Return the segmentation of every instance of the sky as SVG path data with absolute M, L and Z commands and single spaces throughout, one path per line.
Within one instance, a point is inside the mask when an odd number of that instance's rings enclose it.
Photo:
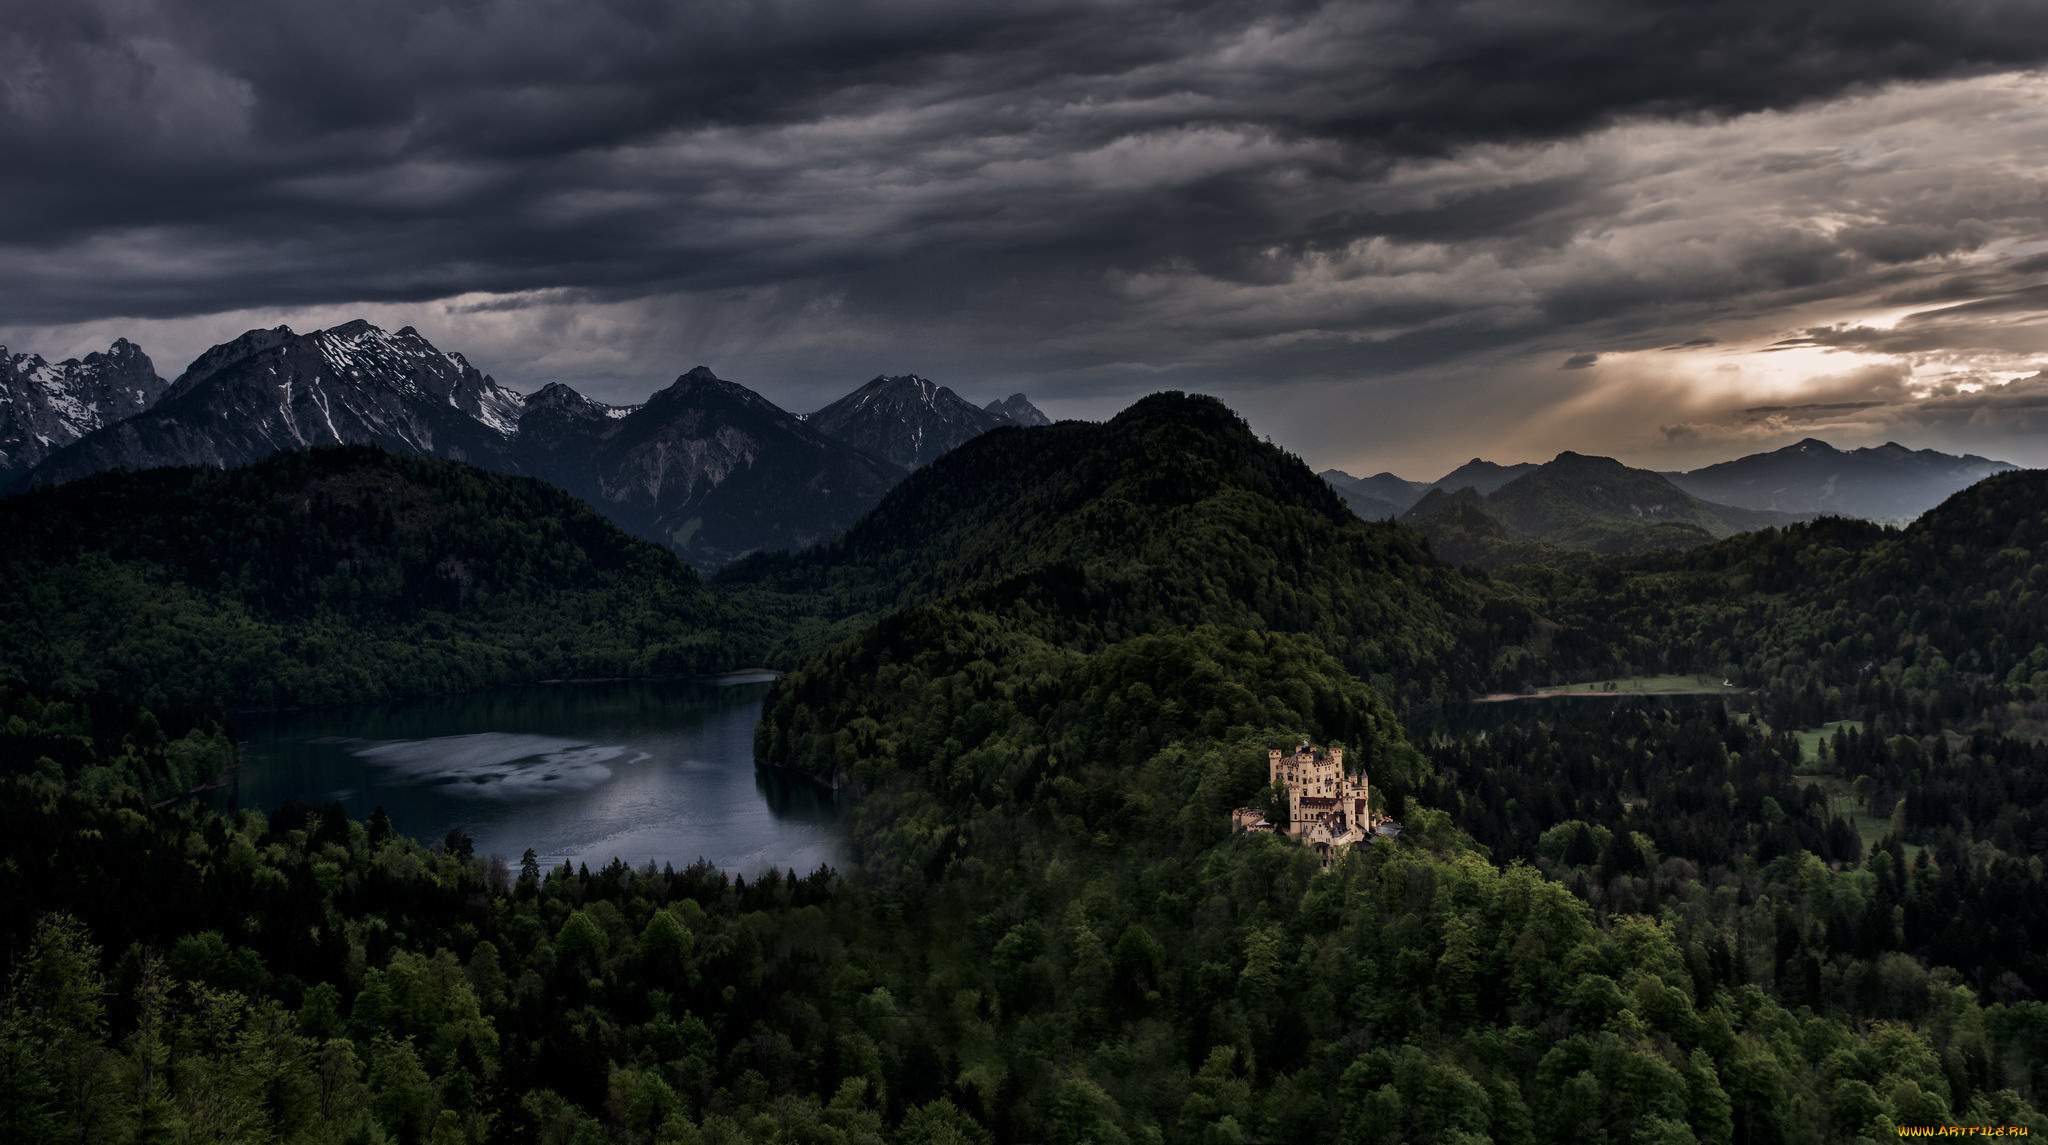
M 1467 459 L 1540 460 L 1569 448 L 1663 469 L 1686 468 L 1818 436 L 1845 448 L 1888 441 L 2048 466 L 2048 8 L 2028 0 L 1349 0 L 1249 3 L 1047 0 L 984 5 L 925 0 L 0 0 L 0 344 L 56 359 L 135 340 L 170 378 L 207 346 L 262 326 L 409 325 L 520 391 L 561 380 L 600 400 L 634 403 L 699 363 L 802 413 L 881 373 L 923 373 L 978 403 L 1021 390 L 1053 416 L 1100 418 L 1162 388 L 1214 393 L 1313 466 L 1432 479 Z

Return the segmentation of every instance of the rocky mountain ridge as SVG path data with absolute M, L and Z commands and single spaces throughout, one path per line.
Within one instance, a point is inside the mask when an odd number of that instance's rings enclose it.
M 157 402 L 168 388 L 147 355 L 127 339 L 117 339 L 107 351 L 52 363 L 33 353 L 10 353 L 0 345 L 0 488 L 5 488 L 52 453 L 98 429 L 143 412 Z
M 489 470 L 541 477 L 581 497 L 630 531 L 661 543 L 707 571 L 753 550 L 803 547 L 834 535 L 872 506 L 906 472 L 904 467 L 828 436 L 749 389 L 699 366 L 640 406 L 612 406 L 550 382 L 529 397 L 499 385 L 457 353 L 441 351 L 410 326 L 392 333 L 360 320 L 303 335 L 287 327 L 253 330 L 201 353 L 174 382 L 163 383 L 132 343 L 57 368 L 23 354 L 9 360 L 8 427 L 15 437 L 11 485 L 57 484 L 106 470 L 172 466 L 235 467 L 311 445 L 349 443 L 472 463 Z M 1003 422 L 926 382 L 925 390 L 968 412 L 975 433 Z M 921 409 L 913 402 L 899 411 L 911 422 Z M 948 444 L 943 436 L 925 436 L 932 449 Z
M 525 399 L 471 366 L 461 355 L 439 351 L 411 326 L 392 333 L 360 320 L 302 336 L 285 327 L 251 332 L 200 355 L 151 408 L 97 429 L 45 459 L 26 474 L 29 484 L 54 484 L 114 468 L 140 469 L 179 465 L 232 467 L 259 461 L 279 451 L 324 444 L 374 444 L 390 450 L 463 461 L 506 471 L 509 439 Z
M 971 405 L 948 388 L 916 374 L 895 376 L 878 376 L 842 398 L 807 416 L 805 423 L 818 432 L 912 471 L 970 439 L 1010 422 L 1010 418 Z
M 1003 418 L 1014 424 L 1024 427 L 1030 427 L 1053 424 L 1052 419 L 1030 402 L 1024 393 L 1019 392 L 1002 399 L 992 400 L 983 407 L 985 411 Z
M 838 442 L 744 386 L 717 377 L 709 368 L 698 366 L 641 405 L 615 417 L 613 406 L 596 411 L 608 424 L 600 430 L 587 407 L 556 424 L 555 468 L 579 468 L 586 478 L 566 487 L 584 497 L 629 531 L 665 543 L 700 568 L 713 569 L 756 550 L 801 549 L 836 535 L 868 510 L 905 475 L 903 468 Z M 540 468 L 538 439 L 525 436 L 539 419 L 521 422 L 517 454 L 530 468 Z

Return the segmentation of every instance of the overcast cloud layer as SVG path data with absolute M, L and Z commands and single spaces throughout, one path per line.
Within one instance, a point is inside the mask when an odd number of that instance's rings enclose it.
M 1816 434 L 1847 445 L 1894 439 L 2048 465 L 2048 195 L 2047 10 L 2032 2 L 1310 3 L 1295 4 L 770 2 L 301 0 L 0 0 L 0 341 L 55 357 L 134 338 L 171 374 L 202 348 L 254 326 L 316 327 L 358 316 L 419 329 L 519 389 L 562 379 L 604 400 L 633 401 L 701 362 L 799 411 L 818 407 L 876 373 L 918 371 L 981 401 L 1022 388 L 1054 415 L 1103 416 L 1153 388 L 1214 391 L 1312 463 L 1430 478 L 1475 453 L 1510 462 L 1575 447 L 1662 466 L 1692 465 Z

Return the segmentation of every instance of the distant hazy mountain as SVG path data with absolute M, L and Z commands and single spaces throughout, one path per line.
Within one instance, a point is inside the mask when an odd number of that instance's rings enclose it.
M 1955 456 L 1931 450 L 1914 451 L 1895 443 L 1846 451 L 1809 437 L 1790 446 L 1686 472 L 1665 474 L 1673 484 L 1695 495 L 1730 505 L 1808 513 L 1827 513 L 1886 521 L 1908 521 L 1985 477 L 2019 467 L 1973 455 Z
M 1432 555 L 1449 564 L 1493 569 L 1518 564 L 1577 565 L 1590 560 L 1592 556 L 1536 542 L 1511 541 L 1499 521 L 1486 513 L 1479 493 L 1469 485 L 1452 494 L 1434 487 L 1401 519 L 1414 525 L 1426 537 Z
M 1355 477 L 1340 470 L 1328 469 L 1317 475 L 1338 492 L 1357 515 L 1366 520 L 1391 519 L 1412 507 L 1431 487 L 1428 483 L 1408 481 L 1385 471 L 1369 477 Z
M 519 423 L 513 456 L 522 471 L 544 476 L 592 502 L 628 531 L 666 543 L 697 567 L 712 569 L 755 550 L 798 549 L 837 534 L 867 511 L 905 475 L 903 469 L 829 437 L 745 387 L 716 377 L 709 368 L 696 367 L 638 408 L 604 407 L 557 383 L 534 395 Z
M 168 384 L 157 374 L 150 359 L 134 343 L 118 338 L 108 351 L 52 364 L 34 353 L 11 354 L 0 345 L 0 488 L 11 486 L 50 454 L 93 431 L 146 410 L 162 396 Z
M 1455 492 L 1464 488 L 1472 488 L 1482 495 L 1490 494 L 1514 480 L 1539 467 L 1534 463 L 1519 463 L 1505 466 L 1475 458 L 1430 485 L 1448 492 Z
M 1398 519 L 1417 524 L 1440 514 L 1453 505 L 1478 506 L 1482 496 L 1475 490 L 1468 487 L 1456 493 L 1447 493 L 1442 488 L 1433 487 Z M 1494 527 L 1498 530 L 1498 521 L 1493 521 Z
M 878 376 L 848 395 L 809 415 L 803 422 L 820 433 L 911 471 L 970 439 L 1011 421 L 1007 418 L 974 406 L 947 388 L 917 375 Z
M 1613 459 L 1564 452 L 1547 464 L 1535 466 L 1488 494 L 1466 485 L 1451 493 L 1439 484 L 1402 518 L 1416 524 L 1447 559 L 1483 565 L 1531 559 L 1531 544 L 1596 554 L 1694 547 L 1737 532 L 1792 523 L 1812 516 L 1719 505 L 1688 494 L 1657 473 L 1630 468 Z M 1479 520 L 1482 516 L 1499 530 L 1497 534 Z
M 1352 512 L 1363 520 L 1390 520 L 1398 518 L 1403 510 L 1397 503 L 1369 496 L 1354 489 L 1336 485 L 1333 481 L 1332 486 Z
M 1566 451 L 1484 496 L 1482 502 L 1488 513 L 1500 521 L 1510 539 L 1538 540 L 1573 548 L 1606 549 L 1600 542 L 1633 526 L 1652 525 L 1697 528 L 1706 540 L 1804 519 L 1811 516 L 1714 504 L 1685 492 L 1657 473 L 1628 467 L 1611 458 L 1588 456 Z
M 237 466 L 308 445 L 343 443 L 376 444 L 391 449 L 506 469 L 508 444 L 524 401 L 519 394 L 499 386 L 457 354 L 440 352 L 410 326 L 392 334 L 361 320 L 302 336 L 285 327 L 251 331 L 198 357 L 149 410 L 100 428 L 46 458 L 28 474 L 32 483 L 56 483 L 115 468 L 141 469 L 176 465 Z
M 1318 475 L 1340 494 L 1357 515 L 1368 520 L 1397 518 L 1415 508 L 1433 489 L 1447 494 L 1470 488 L 1483 495 L 1491 493 L 1537 467 L 1533 462 L 1505 466 L 1475 458 L 1436 482 L 1410 481 L 1384 471 L 1369 477 L 1356 477 L 1340 470 L 1328 469 Z
M 1015 393 L 1007 398 L 989 402 L 983 409 L 1016 425 L 1030 427 L 1052 424 L 1052 420 L 1029 401 L 1023 393 Z

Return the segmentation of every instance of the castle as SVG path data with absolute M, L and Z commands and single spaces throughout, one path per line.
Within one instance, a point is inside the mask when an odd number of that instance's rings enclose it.
M 1302 840 L 1317 852 L 1324 869 L 1328 869 L 1342 850 L 1371 837 L 1376 824 L 1370 813 L 1368 780 L 1363 770 L 1353 777 L 1343 766 L 1343 748 L 1332 747 L 1327 754 L 1302 741 L 1291 754 L 1273 748 L 1268 751 L 1270 784 L 1285 785 L 1288 798 L 1288 836 Z M 1275 830 L 1259 808 L 1241 808 L 1233 812 L 1233 829 L 1269 832 Z

